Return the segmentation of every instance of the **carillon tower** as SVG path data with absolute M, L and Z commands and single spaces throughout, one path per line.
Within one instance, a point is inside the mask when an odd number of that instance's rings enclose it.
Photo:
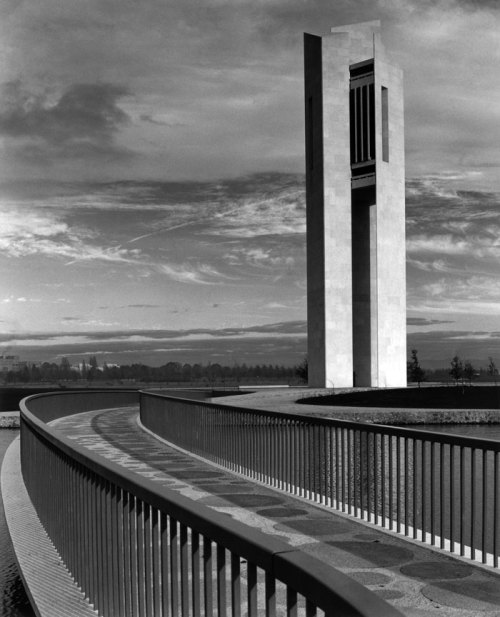
M 406 318 L 404 129 L 402 72 L 388 57 L 381 43 L 379 21 L 332 28 L 330 36 L 304 35 L 305 76 L 307 243 L 308 335 L 309 385 L 315 387 L 371 386 L 376 387 L 406 386 Z

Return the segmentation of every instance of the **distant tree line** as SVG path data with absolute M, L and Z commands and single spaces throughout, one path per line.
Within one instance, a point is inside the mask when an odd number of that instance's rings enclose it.
M 422 381 L 445 382 L 452 380 L 458 386 L 460 383 L 463 387 L 467 381 L 470 386 L 474 380 L 483 381 L 493 381 L 497 384 L 499 371 L 492 357 L 488 357 L 488 367 L 475 368 L 470 360 L 462 360 L 457 354 L 452 358 L 449 368 L 430 370 L 423 370 L 420 365 L 418 358 L 418 351 L 414 348 L 411 352 L 411 358 L 407 364 L 407 376 L 408 382 L 418 383 L 419 388 Z
M 81 381 L 92 382 L 116 383 L 127 381 L 173 383 L 211 385 L 237 385 L 241 383 L 288 383 L 297 379 L 296 368 L 274 365 L 265 365 L 247 366 L 246 364 L 227 366 L 216 363 L 206 365 L 170 362 L 158 367 L 154 367 L 139 363 L 128 365 L 109 365 L 105 363 L 100 367 L 95 356 L 83 361 L 78 368 L 72 367 L 66 357 L 59 364 L 46 362 L 39 364 L 28 364 L 18 371 L 9 371 L 3 375 L 5 382 L 11 384 L 17 383 L 68 382 L 76 383 Z

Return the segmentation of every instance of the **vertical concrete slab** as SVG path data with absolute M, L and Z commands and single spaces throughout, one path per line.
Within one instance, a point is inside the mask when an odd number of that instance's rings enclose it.
M 404 222 L 404 162 L 402 76 L 400 70 L 389 61 L 381 43 L 379 21 L 332 28 L 332 34 L 323 38 L 306 34 L 304 47 L 305 71 L 308 321 L 309 385 L 313 387 L 351 387 L 355 376 L 355 385 L 376 386 L 400 386 L 406 384 L 406 308 Z M 350 74 L 352 66 L 374 59 L 375 147 L 376 180 L 373 187 L 366 191 L 352 188 L 350 116 Z M 389 100 L 389 115 L 382 117 L 382 87 Z
M 381 387 L 406 387 L 406 262 L 405 239 L 405 165 L 404 142 L 403 78 L 401 70 L 388 59 L 384 50 L 380 44 L 376 49 L 375 60 L 375 85 L 377 124 L 383 129 L 382 88 L 386 88 L 387 112 L 387 136 L 385 157 L 382 130 L 377 131 L 376 148 L 377 268 L 378 369 L 373 385 Z

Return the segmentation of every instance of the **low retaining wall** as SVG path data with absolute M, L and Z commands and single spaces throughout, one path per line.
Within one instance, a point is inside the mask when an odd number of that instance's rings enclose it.
M 426 424 L 500 424 L 500 410 L 490 409 L 414 409 L 406 408 L 396 409 L 365 407 L 349 407 L 345 406 L 333 407 L 321 407 L 321 411 L 316 411 L 316 405 L 309 405 L 305 411 L 308 415 L 320 417 L 328 417 L 359 422 L 367 422 L 379 424 L 400 426 Z M 301 405 L 302 409 L 307 405 Z

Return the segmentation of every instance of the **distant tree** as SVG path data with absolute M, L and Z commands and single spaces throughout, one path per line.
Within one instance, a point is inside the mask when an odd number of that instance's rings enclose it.
M 34 364 L 32 364 L 30 368 L 30 381 L 35 382 L 40 382 L 42 378 L 40 369 Z
M 218 363 L 211 364 L 211 362 L 206 369 L 206 376 L 208 380 L 212 387 L 217 383 L 221 381 L 221 378 L 223 374 L 221 365 Z
M 489 362 L 487 370 L 489 376 L 493 378 L 496 386 L 499 372 L 492 357 L 489 357 Z
M 71 374 L 71 368 L 69 360 L 65 357 L 62 357 L 61 360 L 59 367 L 59 375 L 60 379 L 67 380 L 70 378 Z
M 89 361 L 89 367 L 87 373 L 87 380 L 90 382 L 94 380 L 98 375 L 98 363 L 96 357 L 97 356 L 90 356 Z
M 418 358 L 418 353 L 416 349 L 411 349 L 411 360 L 407 363 L 408 375 L 409 381 L 413 382 L 417 382 L 419 388 L 422 381 L 425 381 L 426 377 L 426 373 L 420 366 Z
M 201 381 L 203 374 L 203 369 L 201 365 L 197 363 L 192 366 L 192 379 L 196 381 Z
M 472 385 L 472 380 L 476 377 L 477 373 L 477 370 L 475 369 L 470 361 L 466 361 L 463 368 L 463 376 L 469 381 L 469 385 Z
M 298 378 L 306 383 L 308 382 L 308 360 L 307 355 L 300 364 L 294 367 L 294 372 L 295 374 Z
M 192 380 L 193 373 L 193 369 L 191 365 L 189 363 L 185 363 L 182 367 L 182 377 L 183 381 L 188 382 Z
M 461 360 L 458 355 L 455 355 L 451 362 L 451 368 L 449 371 L 450 376 L 454 379 L 457 385 L 461 379 L 463 383 L 464 371 L 463 364 Z

